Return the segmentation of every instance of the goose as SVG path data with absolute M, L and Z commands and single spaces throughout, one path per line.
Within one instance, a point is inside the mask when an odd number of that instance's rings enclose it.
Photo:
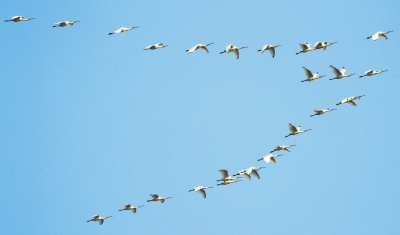
M 297 55 L 301 53 L 305 53 L 315 50 L 315 48 L 311 48 L 310 44 L 309 43 L 301 44 L 301 43 L 299 44 L 302 50 L 303 51 L 301 51 L 295 54 Z
M 373 76 L 387 71 L 389 70 L 377 71 L 373 70 L 369 70 L 364 73 L 366 74 L 358 77 L 361 78 L 367 76 Z
M 283 45 L 274 45 L 276 46 L 270 45 L 264 45 L 259 51 L 258 49 L 259 53 L 261 50 L 261 54 L 262 53 L 267 50 L 269 50 L 270 54 L 271 53 L 273 59 L 275 56 L 275 48 Z
M 92 218 L 92 219 L 86 221 L 88 222 L 95 221 L 99 222 L 100 225 L 102 225 L 105 219 L 112 217 L 113 216 L 109 216 L 105 217 L 104 218 L 98 215 L 94 215 Z
M 263 160 L 268 163 L 271 162 L 274 164 L 276 164 L 276 160 L 274 160 L 280 156 L 282 156 L 282 154 L 278 155 L 269 154 L 264 157 L 257 160 L 257 161 L 261 161 Z
M 345 70 L 346 72 L 345 66 L 344 68 L 343 66 L 341 70 L 338 70 L 338 69 L 331 65 L 330 66 L 330 67 L 335 75 L 337 76 L 328 80 L 341 79 L 347 77 L 352 77 L 350 76 L 355 75 L 355 73 L 347 75 L 345 75 Z
M 345 99 L 344 99 L 335 105 L 345 104 L 343 103 L 348 103 L 354 106 L 357 106 L 355 102 L 354 101 L 354 100 L 361 99 L 361 97 L 365 96 L 366 95 L 362 95 L 354 97 L 349 97 Z
M 129 204 L 125 204 L 123 209 L 119 209 L 119 211 L 128 210 L 130 210 L 134 213 L 136 213 L 137 209 L 143 207 L 144 207 L 144 205 L 138 206 L 133 206 Z
M 138 26 L 134 26 L 136 27 L 132 27 L 126 28 L 128 27 L 122 27 L 113 32 L 109 33 L 108 34 L 108 35 L 117 34 L 132 30 L 132 29 L 140 27 Z
M 304 131 L 302 131 L 300 130 L 300 126 L 296 127 L 294 126 L 290 123 L 288 124 L 289 126 L 289 131 L 290 129 L 291 133 L 284 137 L 286 138 L 292 135 L 295 135 L 307 132 L 308 131 L 313 129 L 302 130 Z
M 282 146 L 278 146 L 273 150 L 269 152 L 272 153 L 276 151 L 285 151 L 290 152 L 289 148 L 293 147 L 291 146 L 297 146 L 295 145 L 291 145 L 287 146 L 281 145 Z
M 164 203 L 165 200 L 172 198 L 173 197 L 168 197 L 164 198 L 159 196 L 160 195 L 154 194 L 150 194 L 150 196 L 154 199 L 148 200 L 147 201 L 147 202 L 156 201 L 154 202 L 159 201 L 162 203 Z
M 239 50 L 245 48 L 249 48 L 246 46 L 238 47 L 234 46 L 231 44 L 229 44 L 224 51 L 220 52 L 220 54 L 234 52 L 236 59 L 239 59 Z
M 81 21 L 62 21 L 64 22 L 59 22 L 55 23 L 52 27 L 63 27 L 68 25 L 72 25 L 71 26 L 76 23 Z
M 16 22 L 25 21 L 29 21 L 34 19 L 36 18 L 24 18 L 24 16 L 13 16 L 11 20 L 5 20 L 5 22 L 11 22 L 9 21 Z
M 255 176 L 258 179 L 260 179 L 260 177 L 257 171 L 263 168 L 266 168 L 264 167 L 251 167 L 245 170 L 239 171 L 240 172 L 232 176 L 242 175 L 246 177 L 247 179 L 251 180 L 251 175 Z
M 322 49 L 326 50 L 327 47 L 332 45 L 338 42 L 329 43 L 327 42 L 318 42 L 314 45 L 314 49 L 316 50 L 318 49 Z
M 375 41 L 380 37 L 384 38 L 386 40 L 389 38 L 385 35 L 391 32 L 393 32 L 393 30 L 389 30 L 391 31 L 382 32 L 380 31 L 366 38 L 368 39 L 372 38 L 373 41 Z
M 218 184 L 217 185 L 217 186 L 222 185 L 227 185 L 233 183 L 235 183 L 240 181 L 242 181 L 237 179 L 242 177 L 234 177 L 230 176 L 227 170 L 223 169 L 220 169 L 222 170 L 218 170 L 221 172 L 222 176 L 223 177 L 219 180 L 216 181 L 222 181 L 222 183 Z
M 315 114 L 311 115 L 310 117 L 316 116 L 317 115 L 321 115 L 325 113 L 330 112 L 334 110 L 338 110 L 336 109 L 331 109 L 327 108 L 329 109 L 314 110 Z
M 305 80 L 300 81 L 303 82 L 310 82 L 323 77 L 327 75 L 324 75 L 320 76 L 319 77 L 318 72 L 314 74 L 312 74 L 312 72 L 303 66 L 304 67 L 302 67 L 307 77 L 307 79 Z
M 144 50 L 151 50 L 160 49 L 168 46 L 169 45 L 165 45 L 162 43 L 156 43 L 158 44 L 147 46 L 149 47 L 144 48 Z
M 198 44 L 188 50 L 185 51 L 188 53 L 188 54 L 194 52 L 194 51 L 199 49 L 203 50 L 207 53 L 209 53 L 208 48 L 207 50 L 207 46 L 211 45 L 212 44 L 214 43 L 209 43 L 207 44 Z
M 205 189 L 214 188 L 212 187 L 206 187 L 202 186 L 198 186 L 193 189 L 189 190 L 189 192 L 196 191 L 194 192 L 198 192 L 204 197 L 202 198 L 206 198 L 206 196 Z

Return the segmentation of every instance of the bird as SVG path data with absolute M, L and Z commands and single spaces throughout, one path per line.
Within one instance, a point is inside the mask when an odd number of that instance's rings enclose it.
M 270 45 L 264 45 L 259 51 L 258 49 L 259 53 L 261 50 L 261 54 L 262 53 L 267 50 L 269 50 L 270 54 L 271 53 L 273 59 L 275 56 L 275 48 L 283 45 L 274 45 L 276 46 Z
M 224 51 L 220 52 L 220 54 L 234 52 L 236 59 L 239 59 L 239 50 L 243 49 L 244 48 L 249 48 L 246 46 L 238 47 L 234 46 L 231 44 L 229 44 Z
M 144 50 L 151 50 L 160 49 L 168 46 L 169 45 L 165 45 L 162 43 L 156 43 L 158 44 L 147 46 L 149 47 L 145 47 Z
M 382 32 L 380 31 L 366 38 L 368 39 L 372 38 L 373 41 L 375 41 L 380 37 L 384 38 L 386 40 L 389 38 L 385 35 L 391 32 L 393 32 L 393 30 L 389 30 L 391 31 Z
M 282 146 L 278 146 L 273 150 L 269 152 L 272 153 L 276 151 L 285 151 L 290 152 L 289 148 L 293 147 L 291 146 L 297 146 L 295 145 L 291 145 L 287 146 L 281 145 Z
M 314 74 L 312 74 L 312 72 L 303 66 L 304 67 L 302 67 L 307 77 L 307 79 L 305 80 L 300 81 L 303 82 L 310 82 L 323 77 L 327 75 L 324 75 L 320 76 L 319 77 L 318 72 Z
M 373 76 L 387 71 L 389 70 L 377 71 L 373 70 L 369 70 L 364 73 L 366 74 L 358 77 L 361 78 L 367 76 Z
M 194 52 L 194 51 L 199 49 L 203 50 L 207 53 L 209 53 L 208 48 L 207 50 L 207 46 L 211 45 L 212 44 L 214 43 L 209 43 L 207 44 L 198 44 L 188 50 L 185 51 L 188 53 L 188 54 Z
M 147 201 L 147 202 L 156 201 L 161 201 L 159 202 L 164 203 L 165 200 L 172 198 L 173 197 L 167 197 L 165 198 L 161 197 L 156 194 L 150 194 L 150 196 L 154 199 L 148 200 Z
M 130 210 L 134 213 L 136 213 L 137 209 L 143 207 L 144 207 L 144 205 L 140 206 L 133 206 L 129 204 L 125 204 L 123 209 L 119 209 L 119 211 L 128 210 Z
M 261 161 L 263 160 L 268 163 L 271 162 L 274 164 L 276 164 L 276 160 L 274 160 L 280 156 L 282 156 L 282 154 L 278 155 L 269 154 L 264 157 L 257 160 L 257 161 Z
M 322 49 L 326 50 L 327 47 L 332 45 L 338 42 L 329 43 L 327 42 L 318 42 L 314 45 L 314 49 L 316 50 L 318 49 Z
M 68 25 L 72 25 L 71 26 L 76 23 L 81 21 L 62 21 L 64 22 L 59 22 L 55 23 L 52 27 L 63 27 Z
M 289 131 L 290 129 L 291 133 L 284 137 L 286 138 L 292 135 L 295 135 L 307 132 L 308 131 L 313 129 L 302 130 L 304 131 L 302 131 L 300 130 L 300 126 L 296 127 L 294 126 L 290 123 L 288 124 L 289 126 Z
M 314 110 L 315 114 L 311 115 L 310 117 L 316 116 L 317 115 L 321 115 L 325 113 L 330 112 L 334 110 L 338 110 L 336 109 L 331 109 L 327 108 L 329 109 Z
M 300 54 L 301 53 L 305 53 L 315 50 L 315 48 L 311 48 L 310 44 L 309 43 L 301 44 L 301 43 L 299 44 L 302 49 L 300 52 L 296 53 L 296 55 Z
M 328 80 L 341 79 L 347 77 L 349 77 L 353 75 L 355 75 L 355 73 L 347 75 L 345 75 L 345 71 L 346 71 L 345 67 L 341 67 L 343 68 L 340 70 L 339 70 L 333 66 L 331 64 L 330 67 L 335 75 L 337 76 Z
M 189 192 L 196 191 L 194 192 L 198 192 L 204 197 L 202 198 L 206 198 L 206 196 L 205 189 L 214 188 L 212 187 L 198 186 L 193 189 L 189 190 Z
M 343 103 L 348 103 L 354 106 L 357 106 L 355 102 L 354 101 L 354 100 L 361 99 L 361 97 L 365 96 L 366 95 L 362 95 L 354 97 L 349 97 L 345 99 L 344 99 L 335 105 L 345 104 Z
M 223 177 L 219 180 L 216 181 L 222 181 L 222 183 L 218 184 L 217 185 L 217 186 L 222 185 L 227 185 L 233 183 L 235 183 L 240 181 L 242 181 L 237 179 L 242 177 L 234 177 L 230 176 L 227 170 L 223 169 L 220 169 L 222 170 L 218 170 L 221 172 L 222 176 Z
M 132 29 L 137 28 L 140 26 L 135 26 L 133 27 L 128 27 L 130 28 L 124 27 L 122 27 L 113 32 L 109 33 L 108 34 L 108 35 L 117 34 L 132 30 Z
M 112 217 L 113 216 L 109 216 L 105 217 L 104 218 L 98 215 L 94 215 L 92 218 L 92 219 L 86 221 L 88 222 L 95 221 L 99 222 L 100 225 L 102 225 L 105 219 Z
M 25 21 L 29 21 L 34 19 L 36 18 L 24 18 L 24 16 L 14 16 L 10 19 L 12 20 L 5 20 L 5 22 L 11 22 L 9 21 L 16 22 Z
M 239 171 L 240 172 L 232 176 L 242 175 L 246 177 L 247 179 L 251 180 L 251 175 L 255 176 L 258 179 L 260 179 L 260 177 L 257 171 L 263 168 L 266 168 L 264 167 L 251 167 L 245 170 Z

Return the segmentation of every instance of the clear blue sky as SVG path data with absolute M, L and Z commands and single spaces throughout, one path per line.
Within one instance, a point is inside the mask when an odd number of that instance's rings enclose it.
M 0 116 L 0 229 L 2 234 L 97 234 L 316 234 L 399 234 L 400 162 L 397 147 L 399 140 L 399 80 L 398 51 L 400 40 L 398 13 L 400 9 L 398 1 L 313 1 L 303 2 L 283 1 L 136 1 L 93 1 L 89 3 L 73 0 L 66 2 L 44 0 L 40 1 L 1 1 L 0 6 L 1 21 L 16 15 L 37 18 L 29 22 L 1 23 Z M 199 185 L 214 186 L 220 177 L 219 169 L 227 169 L 232 174 L 252 166 L 266 166 L 259 172 L 262 178 L 207 190 L 207 199 L 187 191 Z M 295 144 L 292 151 L 277 159 L 277 166 L 256 161 L 277 146 Z M 339 42 L 327 49 L 296 55 L 300 48 L 298 44 L 318 41 Z M 334 76 L 328 65 L 347 68 L 347 72 L 358 75 L 346 79 L 329 81 Z M 232 54 L 218 54 L 229 44 L 250 47 L 240 51 L 241 58 L 237 61 Z M 301 83 L 305 78 L 302 66 L 327 77 L 310 83 Z M 289 122 L 312 131 L 285 139 Z M 273 60 L 268 52 L 261 54 L 257 51 L 264 44 L 281 44 Z M 387 41 L 380 39 L 374 42 L 365 38 L 376 32 L 394 30 Z M 188 55 L 184 51 L 199 43 L 211 43 L 208 55 L 201 50 Z M 174 197 L 164 203 L 147 203 L 151 193 Z M 96 223 L 86 223 L 94 214 L 114 216 L 100 226 Z M 353 105 L 334 105 L 348 96 L 367 95 Z M 146 206 L 135 213 L 117 211 L 126 203 Z M 53 23 L 67 20 L 81 20 L 72 27 L 52 28 Z M 110 36 L 106 34 L 124 26 L 140 26 L 132 31 Z M 390 71 L 373 77 L 357 78 L 369 69 Z M 310 118 L 314 109 L 336 108 L 335 112 Z M 144 51 L 144 47 L 160 42 L 170 46 L 160 50 Z

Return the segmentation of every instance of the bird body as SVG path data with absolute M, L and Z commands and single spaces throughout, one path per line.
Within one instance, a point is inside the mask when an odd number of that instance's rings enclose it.
M 246 46 L 238 47 L 234 46 L 231 44 L 229 44 L 224 51 L 220 52 L 220 54 L 233 52 L 235 55 L 236 59 L 239 59 L 239 50 L 243 49 L 244 48 L 249 48 Z
M 257 51 L 260 51 L 262 53 L 267 50 L 271 53 L 272 58 L 276 57 L 275 56 L 275 48 L 283 45 L 274 45 L 276 46 L 270 45 L 265 45 L 259 50 Z
M 290 152 L 289 148 L 293 147 L 291 146 L 297 146 L 295 145 L 291 145 L 287 146 L 281 145 L 282 146 L 278 146 L 273 150 L 269 152 L 272 153 L 276 151 L 285 151 Z
M 131 204 L 128 204 L 124 205 L 124 208 L 119 210 L 120 211 L 126 210 L 130 210 L 134 213 L 136 213 L 137 209 L 143 207 L 144 207 L 144 205 L 140 206 L 132 206 Z
M 146 50 L 154 50 L 163 48 L 168 46 L 169 45 L 165 45 L 162 43 L 156 43 L 158 44 L 151 45 L 143 49 Z
M 234 177 L 230 176 L 227 170 L 222 169 L 218 171 L 222 172 L 220 173 L 222 174 L 222 178 L 219 180 L 216 181 L 222 181 L 222 183 L 218 184 L 217 185 L 217 186 L 222 185 L 227 185 L 233 183 L 235 183 L 240 181 L 242 181 L 237 179 L 241 177 Z
M 208 44 L 198 44 L 188 50 L 185 51 L 188 53 L 188 54 L 194 52 L 194 51 L 199 49 L 203 50 L 207 53 L 209 53 L 208 48 L 207 50 L 207 46 L 211 45 L 212 44 L 214 43 L 210 43 Z
M 335 75 L 337 76 L 334 78 L 329 79 L 329 80 L 340 79 L 347 77 L 349 77 L 353 75 L 356 75 L 354 74 L 345 75 L 346 70 L 345 67 L 341 67 L 343 68 L 340 70 L 335 67 L 331 65 L 330 66 L 330 67 Z
M 53 25 L 53 27 L 64 27 L 68 25 L 72 25 L 71 26 L 76 23 L 81 21 L 64 21 L 62 22 L 58 22 Z
M 375 41 L 380 37 L 384 38 L 386 40 L 389 38 L 385 35 L 391 32 L 393 32 L 393 30 L 389 30 L 391 31 L 382 32 L 380 31 L 366 38 L 368 39 L 372 38 L 373 41 Z
M 16 22 L 25 21 L 29 21 L 34 19 L 36 18 L 24 18 L 24 16 L 14 16 L 10 19 L 12 20 L 5 20 L 5 22 L 11 22 L 9 21 Z
M 132 27 L 126 28 L 128 27 L 122 27 L 118 29 L 113 32 L 112 32 L 107 35 L 117 34 L 132 30 L 132 29 L 140 27 L 138 26 L 134 26 L 136 27 Z
M 203 197 L 203 198 L 207 198 L 206 197 L 205 189 L 214 188 L 212 187 L 198 186 L 193 189 L 188 191 L 190 192 L 195 191 L 195 192 L 199 192 Z
M 326 75 L 319 76 L 318 72 L 314 74 L 312 74 L 312 72 L 306 68 L 304 67 L 302 67 L 307 77 L 307 79 L 305 80 L 300 81 L 303 82 L 310 82 L 323 77 Z
M 314 50 L 321 49 L 327 50 L 326 49 L 327 47 L 332 45 L 338 42 L 329 43 L 327 42 L 317 42 L 314 46 Z
M 313 129 L 302 130 L 304 131 L 302 131 L 300 130 L 300 126 L 296 127 L 290 123 L 287 125 L 289 125 L 289 129 L 291 132 L 291 133 L 284 137 L 286 138 L 292 135 L 295 135 L 307 132 L 308 131 Z
M 299 52 L 295 54 L 297 55 L 301 53 L 305 53 L 315 50 L 315 48 L 311 48 L 310 44 L 309 43 L 301 44 L 300 42 L 299 46 L 300 46 L 302 50 Z
M 165 200 L 172 198 L 173 197 L 167 197 L 163 198 L 165 197 L 160 197 L 159 195 L 155 194 L 151 194 L 149 195 L 153 198 L 151 200 L 147 200 L 147 202 L 156 201 L 161 201 L 159 202 L 164 203 Z
M 91 218 L 93 219 L 87 220 L 87 222 L 96 221 L 100 224 L 98 225 L 102 225 L 105 219 L 112 217 L 113 216 L 109 216 L 105 217 L 104 218 L 98 215 L 95 215 Z
M 367 76 L 373 76 L 387 71 L 389 70 L 377 71 L 373 70 L 369 70 L 364 73 L 366 74 L 358 77 L 361 78 Z
M 283 155 L 277 155 L 269 154 L 264 157 L 257 160 L 257 161 L 261 161 L 263 160 L 268 163 L 271 162 L 274 164 L 276 164 L 276 160 L 275 159 Z
M 361 97 L 365 96 L 366 95 L 362 95 L 354 97 L 349 97 L 345 99 L 344 99 L 335 105 L 345 104 L 343 103 L 348 103 L 352 105 L 353 106 L 357 106 L 355 102 L 354 101 L 354 100 L 361 99 Z
M 329 109 L 314 110 L 315 114 L 311 115 L 310 117 L 316 116 L 317 115 L 321 115 L 325 113 L 330 112 L 334 110 L 337 110 L 335 109 L 331 109 L 327 108 Z

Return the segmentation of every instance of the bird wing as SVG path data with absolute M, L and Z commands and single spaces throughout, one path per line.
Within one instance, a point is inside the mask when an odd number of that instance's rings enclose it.
M 322 42 L 318 41 L 320 42 L 318 42 L 314 45 L 314 49 L 315 48 L 317 49 L 322 48 Z
M 330 67 L 335 75 L 337 76 L 341 76 L 342 75 L 340 71 L 336 68 L 334 66 L 330 65 Z
M 238 49 L 234 49 L 233 51 L 235 55 L 236 59 L 239 59 L 239 50 Z
M 275 53 L 275 49 L 276 48 L 272 47 L 268 49 L 274 59 Z
M 274 157 L 271 157 L 270 159 L 273 164 L 276 164 L 276 161 Z
M 260 177 L 257 171 L 254 170 L 250 173 L 252 174 L 258 179 L 260 179 Z
M 200 46 L 198 49 L 204 50 L 206 53 L 209 53 L 208 49 L 204 46 Z
M 307 48 L 309 47 L 305 44 L 299 44 L 302 49 L 303 50 L 309 49 Z
M 246 172 L 244 172 L 243 175 L 249 180 L 251 180 L 251 176 Z
M 102 225 L 104 221 L 104 219 L 99 219 L 98 221 L 100 225 Z
M 204 198 L 206 198 L 206 194 L 204 189 L 202 189 L 198 191 L 203 197 Z
M 197 48 L 198 50 L 198 45 L 197 45 L 193 47 L 188 50 L 187 53 L 191 53 L 195 51 Z
M 289 130 L 293 133 L 298 131 L 298 129 L 290 123 L 287 125 L 289 126 Z
M 386 35 L 384 34 L 380 34 L 378 35 L 386 40 L 388 39 Z
M 155 194 L 150 194 L 150 196 L 154 199 L 158 199 L 159 197 L 159 195 Z
M 357 106 L 355 102 L 353 100 L 349 100 L 348 103 L 349 103 L 353 106 Z
M 372 36 L 372 40 L 375 41 L 378 39 L 379 35 L 380 32 L 378 32 L 373 35 Z
M 347 70 L 343 67 L 340 71 L 342 75 L 344 75 L 346 71 Z
M 219 170 L 221 173 L 223 178 L 225 178 L 229 177 L 228 171 L 223 169 Z
M 303 69 L 305 73 L 308 78 L 312 78 L 313 76 L 312 72 L 306 68 L 304 66 Z
M 131 209 L 133 213 L 136 213 L 137 209 L 138 208 L 133 208 Z
M 230 44 L 227 46 L 225 51 L 227 52 L 231 51 L 230 50 L 233 46 L 234 45 Z

